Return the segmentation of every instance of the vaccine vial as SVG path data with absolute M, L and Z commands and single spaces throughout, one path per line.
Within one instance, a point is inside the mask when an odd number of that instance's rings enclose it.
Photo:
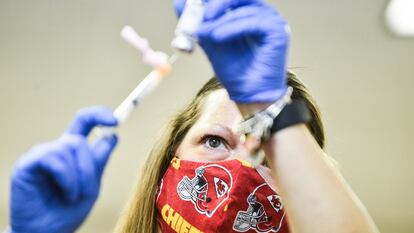
M 182 52 L 189 53 L 193 53 L 197 40 L 196 33 L 199 26 L 202 23 L 204 14 L 204 4 L 202 0 L 187 0 L 182 13 L 175 30 L 175 38 L 172 40 L 171 45 L 174 48 Z

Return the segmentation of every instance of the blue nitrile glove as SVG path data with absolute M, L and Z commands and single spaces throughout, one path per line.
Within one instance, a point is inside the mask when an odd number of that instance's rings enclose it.
M 87 141 L 87 137 L 91 130 L 97 125 L 113 126 L 117 125 L 117 121 L 114 117 L 111 110 L 103 107 L 94 107 L 80 110 L 72 124 L 62 137 L 54 141 L 36 146 L 20 159 L 14 169 L 11 182 L 10 227 L 10 232 L 17 233 L 63 233 L 74 232 L 86 218 L 98 196 L 102 174 L 108 159 L 117 142 L 115 135 L 102 138 L 89 145 Z
M 204 21 L 201 25 L 198 32 L 199 43 L 207 55 L 218 78 L 227 90 L 231 99 L 239 103 L 266 102 L 273 102 L 285 94 L 287 86 L 286 82 L 287 70 L 287 57 L 289 38 L 289 30 L 286 21 L 271 6 L 260 0 L 210 0 L 205 3 L 205 10 Z M 180 15 L 186 0 L 173 0 L 178 14 Z

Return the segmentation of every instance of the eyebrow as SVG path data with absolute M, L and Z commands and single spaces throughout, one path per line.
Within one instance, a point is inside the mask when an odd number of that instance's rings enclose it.
M 216 127 L 225 132 L 226 136 L 227 139 L 228 137 L 231 141 L 229 143 L 234 146 L 237 145 L 237 141 L 236 139 L 238 138 L 236 134 L 228 127 L 221 124 L 214 123 L 216 124 L 212 124 L 208 129 L 212 129 L 217 128 Z

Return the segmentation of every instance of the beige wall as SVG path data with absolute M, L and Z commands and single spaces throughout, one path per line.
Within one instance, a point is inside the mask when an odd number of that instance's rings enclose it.
M 414 160 L 412 144 L 414 128 L 413 90 L 414 78 L 414 40 L 396 39 L 387 32 L 383 25 L 382 13 L 386 4 L 386 0 L 366 0 L 362 1 L 336 0 L 290 1 L 273 0 L 272 4 L 279 7 L 290 23 L 293 32 L 290 57 L 290 64 L 308 85 L 322 107 L 328 135 L 328 151 L 340 164 L 343 174 L 370 211 L 383 233 L 405 233 L 414 232 L 414 214 L 413 207 L 414 185 L 412 168 Z M 99 104 L 115 107 L 150 69 L 141 64 L 140 58 L 134 50 L 119 38 L 119 31 L 124 24 L 130 24 L 149 40 L 155 48 L 170 52 L 169 44 L 176 20 L 171 5 L 164 0 L 139 1 L 125 0 L 110 1 L 96 0 L 42 0 L 38 1 L 0 0 L 0 175 L 0 230 L 7 225 L 8 183 L 11 168 L 17 158 L 34 144 L 57 137 L 67 125 L 75 111 L 82 107 Z M 107 168 L 100 198 L 90 217 L 79 232 L 110 232 L 135 180 L 148 151 L 167 119 L 194 95 L 196 91 L 213 73 L 200 50 L 192 57 L 183 57 L 177 62 L 174 72 L 153 95 L 149 97 L 119 131 L 121 141 Z

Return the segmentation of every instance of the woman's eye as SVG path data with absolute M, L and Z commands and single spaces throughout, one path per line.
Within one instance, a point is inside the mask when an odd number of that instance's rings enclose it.
M 225 143 L 224 139 L 221 138 L 216 136 L 208 136 L 205 140 L 205 145 L 211 148 L 216 149 L 226 149 Z

